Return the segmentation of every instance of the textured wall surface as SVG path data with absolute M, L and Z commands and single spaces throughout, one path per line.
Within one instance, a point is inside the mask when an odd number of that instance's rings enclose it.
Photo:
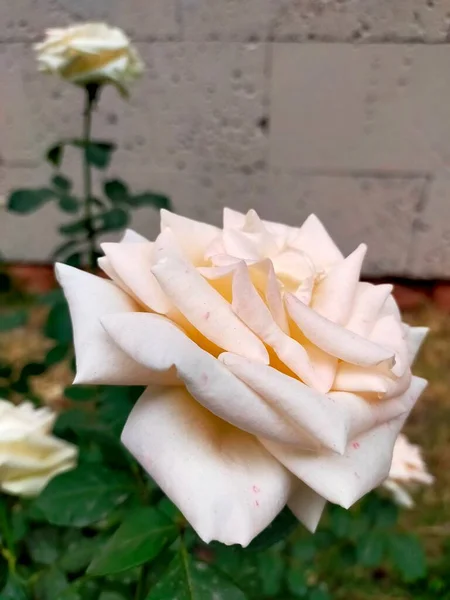
M 300 224 L 312 210 L 317 213 L 347 253 L 363 240 L 370 244 L 365 273 L 372 275 L 402 275 L 414 277 L 450 277 L 450 0 L 17 0 L 0 2 L 0 196 L 13 187 L 45 183 L 49 173 L 40 156 L 53 140 L 80 134 L 81 93 L 71 87 L 36 73 L 32 45 L 47 27 L 87 20 L 104 20 L 125 28 L 137 43 L 148 68 L 144 78 L 135 85 L 130 103 L 124 103 L 112 89 L 105 93 L 95 123 L 96 136 L 117 139 L 121 145 L 108 174 L 127 179 L 136 191 L 152 188 L 172 195 L 177 212 L 219 224 L 223 205 L 243 210 L 254 207 L 266 218 Z M 10 259 L 45 260 L 58 241 L 54 226 L 65 218 L 49 206 L 29 218 L 0 214 L 0 251 Z M 135 228 L 151 237 L 157 229 L 157 215 L 147 208 L 135 216 Z M 78 156 L 69 152 L 63 168 L 79 182 Z

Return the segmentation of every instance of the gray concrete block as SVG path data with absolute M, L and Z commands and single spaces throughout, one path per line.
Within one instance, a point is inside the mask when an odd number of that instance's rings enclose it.
M 275 10 L 275 4 L 272 0 L 180 0 L 184 40 L 199 40 L 246 41 L 265 40 L 268 36 Z
M 22 41 L 42 38 L 45 28 L 64 26 L 77 22 L 94 21 L 103 21 L 123 28 L 135 39 L 145 40 L 152 39 L 173 39 L 179 36 L 180 31 L 176 11 L 176 0 L 19 0 L 6 0 L 0 3 L 0 41 Z
M 430 184 L 427 194 L 420 206 L 414 227 L 414 232 L 410 258 L 407 267 L 407 274 L 414 277 L 433 279 L 434 278 L 450 278 L 450 172 L 446 170 L 439 173 Z
M 271 172 L 269 188 L 269 198 L 264 217 L 299 226 L 310 213 L 315 213 L 323 222 L 343 252 L 348 255 L 362 242 L 367 243 L 368 251 L 363 270 L 367 276 L 400 275 L 404 273 L 411 244 L 413 223 L 416 209 L 422 198 L 425 182 L 422 178 L 405 179 L 396 177 L 390 178 L 339 176 L 309 176 L 299 173 Z
M 450 0 L 290 0 L 274 0 L 274 13 L 271 26 L 271 37 L 277 41 L 302 41 L 307 40 L 367 42 L 382 41 L 419 41 L 432 42 L 448 40 L 450 24 Z
M 334 169 L 400 171 L 426 171 L 438 168 L 450 162 L 450 105 L 447 100 L 450 92 L 450 53 L 445 45 L 417 45 L 275 44 L 271 90 L 270 164 L 274 167 L 293 169 L 300 168 L 330 170 Z

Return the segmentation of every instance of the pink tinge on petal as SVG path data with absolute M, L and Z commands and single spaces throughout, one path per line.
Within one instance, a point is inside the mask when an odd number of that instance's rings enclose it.
M 289 444 L 301 443 L 302 433 L 297 426 L 284 417 L 283 413 L 276 410 L 257 393 L 238 378 L 223 364 L 198 346 L 184 334 L 182 330 L 167 319 L 158 315 L 146 313 L 125 315 L 110 315 L 101 321 L 103 326 L 119 348 L 125 352 L 138 363 L 144 366 L 153 374 L 171 376 L 185 385 L 191 395 L 207 409 L 222 419 L 252 434 L 258 435 Z
M 150 241 L 146 243 L 105 243 L 101 244 L 102 249 L 115 272 L 133 294 L 143 304 L 151 310 L 163 314 L 167 314 L 173 306 L 162 290 L 151 270 L 153 258 L 153 245 Z
M 194 327 L 220 348 L 268 364 L 269 360 L 266 348 L 256 335 L 238 318 L 227 301 L 214 289 L 207 282 L 197 270 L 185 261 L 168 258 L 161 260 L 153 267 L 152 271 L 166 294 L 171 301 Z
M 206 265 L 205 260 L 205 252 L 215 238 L 217 238 L 221 232 L 217 227 L 181 216 L 163 209 L 160 211 L 161 217 L 161 233 L 166 229 L 170 229 L 173 233 L 183 253 L 194 265 L 199 266 Z
M 117 346 L 103 328 L 100 322 L 101 317 L 113 313 L 133 313 L 139 309 L 135 302 L 112 282 L 66 265 L 57 264 L 55 268 L 57 278 L 63 289 L 69 305 L 73 325 L 77 370 L 75 383 L 122 385 L 146 385 L 155 381 L 148 369 L 137 363 L 121 350 Z
M 194 401 L 183 388 L 149 388 L 136 404 L 129 417 L 122 435 L 122 441 L 144 468 L 181 511 L 203 541 L 207 543 L 216 540 L 228 545 L 239 544 L 245 547 L 262 531 L 266 528 L 283 508 L 291 494 L 293 479 L 280 463 L 276 460 L 251 436 L 219 420 Z
M 314 533 L 318 525 L 327 501 L 313 490 L 299 480 L 288 502 L 288 507 L 299 520 L 310 532 Z
M 382 483 L 389 474 L 395 440 L 415 402 L 426 385 L 426 381 L 414 377 L 410 391 L 405 400 L 405 413 L 394 419 L 371 429 L 354 439 L 349 443 L 343 456 L 327 451 L 320 453 L 307 453 L 290 446 L 283 446 L 270 441 L 261 440 L 264 446 L 299 479 L 329 501 L 348 508 L 364 495 Z
M 286 307 L 291 317 L 305 337 L 325 352 L 344 361 L 361 366 L 373 366 L 384 363 L 392 367 L 394 356 L 393 351 L 361 337 L 323 317 L 288 293 L 285 297 Z
M 393 286 L 389 284 L 384 284 L 376 285 L 365 282 L 360 282 L 357 287 L 353 306 L 350 317 L 346 324 L 346 328 L 363 337 L 367 337 L 372 330 L 375 323 L 379 316 L 381 309 L 392 292 Z

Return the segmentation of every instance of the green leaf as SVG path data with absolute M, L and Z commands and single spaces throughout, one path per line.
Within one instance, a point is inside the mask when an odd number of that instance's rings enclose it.
M 115 179 L 113 180 L 109 180 L 104 183 L 104 192 L 107 197 L 114 203 L 119 202 L 127 202 L 129 196 L 129 192 L 128 188 L 126 184 L 120 180 Z
M 387 537 L 388 545 L 388 552 L 394 566 L 400 573 L 405 582 L 411 582 L 421 578 L 425 577 L 427 571 L 424 551 L 420 541 L 416 536 L 409 534 L 392 534 Z
M 64 552 L 58 561 L 58 565 L 64 572 L 71 573 L 79 573 L 85 570 L 94 557 L 99 548 L 104 542 L 103 537 L 82 537 L 77 530 L 76 532 L 70 530 L 72 537 L 72 539 L 68 541 Z M 74 539 L 74 533 L 79 535 Z
M 68 240 L 70 241 L 64 242 L 57 247 L 52 254 L 52 258 L 55 260 L 63 260 L 65 256 L 76 248 L 80 244 L 80 240 Z
M 52 184 L 57 188 L 60 190 L 67 192 L 68 191 L 72 188 L 72 183 L 69 179 L 64 176 L 60 174 L 59 174 L 52 176 Z
M 348 536 L 351 530 L 353 521 L 352 516 L 347 510 L 341 507 L 333 504 L 330 508 L 330 527 L 331 531 L 335 534 L 337 538 L 342 539 Z
M 69 345 L 65 344 L 59 344 L 49 350 L 45 358 L 45 365 L 48 367 L 58 363 L 65 359 L 68 353 L 69 349 Z
M 88 226 L 88 221 L 84 218 L 77 221 L 63 225 L 59 227 L 59 232 L 63 235 L 72 235 L 86 231 Z
M 63 572 L 54 567 L 44 572 L 38 579 L 34 589 L 36 600 L 55 600 L 59 598 L 61 593 L 68 587 L 68 582 Z
M 27 321 L 27 312 L 24 310 L 19 310 L 19 311 L 0 313 L 0 332 L 9 331 L 13 329 L 21 327 L 25 325 Z
M 295 541 L 292 548 L 292 556 L 303 563 L 307 563 L 312 562 L 315 557 L 317 552 L 317 548 L 314 536 L 310 536 L 307 538 L 303 538 Z
M 94 386 L 89 386 L 80 385 L 76 386 L 72 386 L 68 387 L 64 390 L 64 395 L 68 398 L 76 401 L 91 400 L 98 396 L 98 389 Z
M 133 489 L 133 483 L 124 473 L 107 469 L 97 464 L 80 465 L 76 470 L 61 474 L 51 481 L 36 501 L 37 507 L 42 511 L 49 522 L 58 525 L 78 527 L 83 527 L 104 519 L 114 508 L 124 502 L 129 496 Z
M 357 562 L 365 567 L 372 568 L 376 567 L 381 563 L 383 558 L 385 545 L 384 542 L 384 537 L 378 531 L 372 531 L 358 541 L 356 548 Z
M 63 157 L 64 151 L 64 144 L 57 144 L 51 147 L 50 147 L 46 154 L 46 160 L 53 165 L 57 167 L 61 165 Z
M 177 554 L 162 577 L 151 590 L 146 600 L 165 600 L 169 599 L 186 600 L 228 600 L 246 600 L 244 593 L 226 578 L 205 563 L 197 562 L 182 548 Z
M 131 196 L 131 202 L 134 206 L 138 207 L 145 206 L 152 206 L 157 209 L 164 209 L 171 210 L 171 203 L 170 199 L 166 196 L 161 194 L 149 192 L 145 192 Z
M 129 221 L 129 217 L 127 211 L 121 208 L 114 208 L 109 211 L 102 214 L 97 217 L 96 222 L 96 228 L 97 232 L 102 233 L 112 231 L 120 230 L 124 228 L 128 225 Z M 97 220 L 98 218 L 98 227 L 97 224 Z
M 99 556 L 95 558 L 88 570 L 89 574 L 98 576 L 121 572 L 135 567 L 152 560 L 168 545 L 174 541 L 178 534 L 177 526 L 165 515 L 153 508 L 147 507 L 135 511 L 127 515 L 125 520 L 103 549 Z
M 312 590 L 311 590 L 308 597 L 308 600 L 331 600 L 331 598 L 329 594 L 325 589 L 321 588 L 316 588 Z
M 1 591 L 5 586 L 7 581 L 8 575 L 8 564 L 6 560 L 3 556 L 4 555 L 0 555 L 0 598 L 2 597 L 1 595 Z
M 71 214 L 77 213 L 80 207 L 80 202 L 76 197 L 69 195 L 62 195 L 59 199 L 59 208 L 64 212 Z
M 0 600 L 29 600 L 29 597 L 26 591 L 24 584 L 20 581 L 16 575 L 11 573 L 9 576 L 7 583 L 5 587 L 1 592 L 0 596 Z
M 267 528 L 251 542 L 247 549 L 256 551 L 265 550 L 277 542 L 285 538 L 300 525 L 298 521 L 289 509 L 285 508 Z
M 260 553 L 258 556 L 259 574 L 260 574 L 262 592 L 266 595 L 271 596 L 279 594 L 282 588 L 285 565 L 283 558 L 279 553 L 273 552 Z
M 28 214 L 38 209 L 49 200 L 55 197 L 54 191 L 46 188 L 41 188 L 39 189 L 19 189 L 12 192 L 8 201 L 8 211 L 24 214 Z
M 299 565 L 297 565 L 289 568 L 287 575 L 287 585 L 289 590 L 293 596 L 303 598 L 307 595 L 308 591 L 308 586 L 307 579 L 306 575 Z
M 47 527 L 33 529 L 28 535 L 26 540 L 26 544 L 28 552 L 33 561 L 39 564 L 52 565 L 56 560 L 60 554 L 61 551 L 60 540 L 58 532 L 55 528 Z
M 75 252 L 66 257 L 65 262 L 67 264 L 74 267 L 80 267 L 83 265 L 84 253 L 82 252 Z
M 85 158 L 87 162 L 91 165 L 100 169 L 105 169 L 109 166 L 112 156 L 112 154 L 115 149 L 115 145 L 111 143 L 103 142 L 89 142 L 85 147 Z
M 70 344 L 72 340 L 72 332 L 71 321 L 68 307 L 65 302 L 58 302 L 53 306 L 48 315 L 44 330 L 45 335 L 49 338 L 53 339 L 59 343 L 57 344 Z

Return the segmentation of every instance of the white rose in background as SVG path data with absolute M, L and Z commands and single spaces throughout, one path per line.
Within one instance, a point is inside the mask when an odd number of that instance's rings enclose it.
M 143 72 L 143 63 L 137 51 L 126 34 L 121 29 L 109 26 L 103 23 L 86 23 L 65 28 L 49 29 L 46 33 L 46 37 L 44 41 L 35 45 L 39 68 L 43 72 L 56 74 L 73 83 L 82 86 L 93 84 L 101 85 L 110 84 L 116 85 L 122 93 L 126 94 L 128 85 Z
M 395 502 L 400 505 L 409 508 L 414 507 L 414 502 L 409 491 L 419 485 L 430 485 L 434 482 L 434 478 L 428 471 L 419 446 L 411 444 L 405 435 L 400 434 L 397 439 L 394 448 L 392 463 L 388 479 L 383 483 L 383 487 L 391 493 Z
M 77 448 L 65 441 L 54 437 L 51 432 L 56 416 L 49 408 L 36 408 L 30 403 L 24 403 L 18 406 L 4 400 L 0 400 L 0 490 L 13 495 L 22 496 L 37 496 L 53 477 L 75 467 L 77 458 Z
M 385 480 L 389 472 L 395 440 L 426 382 L 412 376 L 410 366 L 427 330 L 403 325 L 390 285 L 363 284 L 358 280 L 366 248 L 363 244 L 345 259 L 317 218 L 311 215 L 300 228 L 262 221 L 253 210 L 246 215 L 225 209 L 223 229 L 161 211 L 161 232 L 154 243 L 129 230 L 121 243 L 105 243 L 99 264 L 111 281 L 59 264 L 56 271 L 70 305 L 77 361 L 76 383 L 149 386 L 130 414 L 121 440 L 186 517 L 203 540 L 246 545 L 269 524 L 286 504 L 308 528 L 314 531 L 327 500 L 348 507 Z

